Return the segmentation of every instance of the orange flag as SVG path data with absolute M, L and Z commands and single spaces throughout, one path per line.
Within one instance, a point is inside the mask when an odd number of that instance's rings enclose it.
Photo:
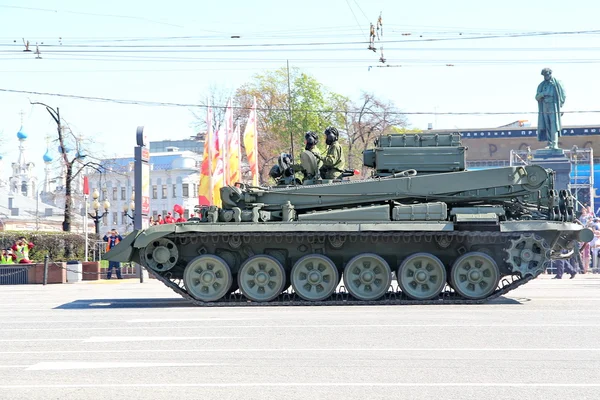
M 210 145 L 213 139 L 212 118 L 213 113 L 210 105 L 207 110 L 207 133 L 205 137 L 203 155 L 200 174 L 200 180 L 198 196 L 199 196 L 199 205 L 206 206 L 213 204 L 212 187 L 212 172 L 210 167 L 212 158 L 211 156 Z
M 247 124 L 244 133 L 244 144 L 248 161 L 252 175 L 252 184 L 257 187 L 259 183 L 257 143 L 257 132 L 256 109 L 256 98 L 254 97 L 253 107 L 250 112 Z

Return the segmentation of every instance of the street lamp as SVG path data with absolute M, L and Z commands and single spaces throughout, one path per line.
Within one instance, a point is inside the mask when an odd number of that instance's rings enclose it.
M 134 220 L 135 204 L 135 192 L 132 192 L 131 201 L 129 204 L 125 203 L 123 205 L 123 215 L 129 217 L 132 221 Z M 131 210 L 131 214 L 128 213 L 129 210 Z
M 101 205 L 98 199 L 99 195 L 98 189 L 94 189 L 92 196 L 93 199 L 92 206 L 95 211 L 95 214 L 87 213 L 94 221 L 96 234 L 99 238 L 100 233 L 99 222 L 102 217 L 107 214 L 110 207 L 110 204 L 108 200 L 103 200 L 102 205 L 104 212 L 99 216 L 99 210 Z

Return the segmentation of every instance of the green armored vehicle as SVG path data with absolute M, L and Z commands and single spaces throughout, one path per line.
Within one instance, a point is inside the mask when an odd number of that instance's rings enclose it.
M 301 154 L 302 179 L 285 159 L 271 173 L 278 183 L 271 187 L 254 187 L 242 184 L 221 189 L 222 205 L 198 209 L 200 217 L 183 223 L 154 226 L 131 234 L 103 257 L 108 260 L 137 262 L 183 297 L 199 305 L 328 305 L 351 304 L 481 303 L 505 294 L 543 273 L 553 258 L 568 258 L 578 251 L 578 243 L 592 240 L 592 232 L 574 221 L 574 199 L 567 190 L 554 190 L 554 172 L 536 165 L 469 171 L 465 168 L 465 149 L 458 134 L 395 134 L 379 136 L 374 148 L 363 152 L 364 165 L 373 168 L 372 176 L 361 180 L 348 180 L 349 171 L 337 180 L 322 180 L 313 154 L 307 151 Z

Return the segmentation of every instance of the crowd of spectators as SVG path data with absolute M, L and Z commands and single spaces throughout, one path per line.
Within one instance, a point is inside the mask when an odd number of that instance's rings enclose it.
M 2 249 L 0 256 L 0 264 L 29 264 L 33 262 L 29 258 L 29 252 L 34 246 L 34 244 L 26 239 L 27 238 L 21 235 L 14 243 L 11 247 L 6 249 Z
M 590 272 L 596 273 L 600 272 L 600 218 L 596 217 L 591 209 L 586 203 L 582 208 L 580 217 L 578 219 L 579 222 L 594 232 L 594 237 L 592 241 L 587 243 L 580 243 L 580 253 L 574 255 L 570 259 L 558 260 L 553 260 L 552 265 L 556 270 L 556 274 L 555 279 L 561 279 L 565 272 L 569 274 L 572 280 L 577 273 L 586 274 Z

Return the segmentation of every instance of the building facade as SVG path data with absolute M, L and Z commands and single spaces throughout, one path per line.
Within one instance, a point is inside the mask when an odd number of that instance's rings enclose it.
M 189 218 L 194 212 L 194 208 L 198 203 L 198 187 L 200 176 L 201 155 L 192 151 L 180 151 L 177 147 L 169 146 L 166 151 L 150 152 L 150 216 L 156 219 L 159 214 L 164 217 L 169 212 L 174 216 L 174 205 L 180 205 L 184 210 L 184 218 Z M 101 207 L 98 211 L 99 215 L 105 213 L 102 204 L 107 199 L 111 206 L 100 221 L 100 232 L 102 236 L 108 229 L 116 228 L 121 234 L 133 230 L 133 212 L 131 208 L 134 192 L 134 161 L 133 157 L 102 160 L 103 172 L 95 172 L 88 175 L 89 179 L 90 193 L 98 190 Z M 90 204 L 90 212 L 95 213 Z

